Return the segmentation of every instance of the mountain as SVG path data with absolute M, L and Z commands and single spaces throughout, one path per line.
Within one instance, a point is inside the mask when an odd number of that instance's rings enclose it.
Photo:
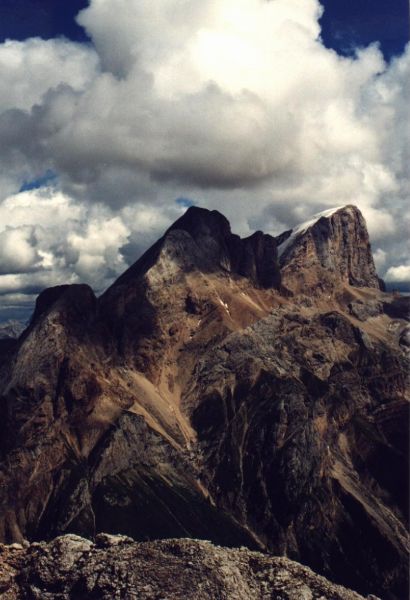
M 25 327 L 24 322 L 13 319 L 0 324 L 0 339 L 14 338 L 18 338 L 20 334 L 24 331 Z
M 383 291 L 376 275 L 365 223 L 358 209 L 349 205 L 315 217 L 311 222 L 275 238 L 260 231 L 243 240 L 231 232 L 227 219 L 217 212 L 192 207 L 98 299 L 86 285 L 59 286 L 40 293 L 31 322 L 0 371 L 0 541 L 45 540 L 68 532 L 93 539 L 98 532 L 129 535 L 138 540 L 183 537 L 205 538 L 219 544 L 265 550 L 300 561 L 333 580 L 364 594 L 381 594 L 384 600 L 404 598 L 407 591 L 407 493 L 408 345 L 408 302 Z

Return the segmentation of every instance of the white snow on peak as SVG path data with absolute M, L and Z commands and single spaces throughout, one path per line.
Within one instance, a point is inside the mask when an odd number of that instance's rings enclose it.
M 278 258 L 280 258 L 286 249 L 292 245 L 296 238 L 303 234 L 311 227 L 321 218 L 323 217 L 327 218 L 331 216 L 336 212 L 345 206 L 338 206 L 340 207 L 331 208 L 316 214 L 309 219 L 309 220 L 302 223 L 293 228 L 290 235 L 287 239 L 282 242 L 278 248 Z

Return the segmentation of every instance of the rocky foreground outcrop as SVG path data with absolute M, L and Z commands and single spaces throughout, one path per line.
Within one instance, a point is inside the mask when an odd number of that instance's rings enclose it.
M 98 534 L 95 544 L 76 535 L 61 536 L 49 543 L 37 543 L 25 548 L 16 544 L 12 547 L 0 546 L 0 595 L 3 600 L 22 600 L 27 598 L 42 600 L 113 600 L 118 599 L 133 600 L 262 600 L 363 600 L 363 596 L 332 583 L 303 566 L 286 558 L 272 557 L 244 549 L 228 549 L 214 546 L 210 542 L 184 539 L 173 539 L 153 542 L 137 543 L 128 537 Z
M 91 539 L 101 532 L 126 534 L 138 540 L 183 537 L 209 539 L 216 544 L 266 550 L 308 564 L 313 570 L 365 595 L 372 592 L 386 600 L 407 600 L 408 516 L 408 303 L 382 291 L 376 276 L 366 226 L 359 211 L 349 205 L 276 238 L 259 232 L 244 240 L 231 233 L 228 221 L 219 212 L 192 208 L 98 299 L 86 285 L 60 286 L 41 293 L 30 325 L 5 357 L 0 373 L 0 541 L 44 540 L 69 532 Z

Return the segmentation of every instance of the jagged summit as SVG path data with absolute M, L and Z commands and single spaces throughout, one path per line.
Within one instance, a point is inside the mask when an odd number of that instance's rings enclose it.
M 297 292 L 303 289 L 322 290 L 334 288 L 336 283 L 347 284 L 358 287 L 366 287 L 380 289 L 381 283 L 376 273 L 366 223 L 359 209 L 352 204 L 327 210 L 317 214 L 307 221 L 286 232 L 277 238 L 279 262 L 284 285 Z
M 36 301 L 35 308 L 30 321 L 31 328 L 53 307 L 60 302 L 60 311 L 71 312 L 74 318 L 81 319 L 87 313 L 94 308 L 96 302 L 96 298 L 91 287 L 85 284 L 73 284 L 69 285 L 61 285 L 47 288 L 40 293 Z
M 280 284 L 280 274 L 277 262 L 276 244 L 272 236 L 258 232 L 244 239 L 232 233 L 229 222 L 219 211 L 195 207 L 190 207 L 141 258 L 116 280 L 112 287 L 134 285 L 136 281 L 146 277 L 152 281 L 166 280 L 179 274 L 193 272 L 229 274 L 242 276 L 250 279 L 252 283 L 263 288 L 278 288 Z
M 187 210 L 181 217 L 171 225 L 168 232 L 176 229 L 188 231 L 194 238 L 202 235 L 207 234 L 217 238 L 228 238 L 231 234 L 231 227 L 228 219 L 217 210 L 209 210 L 201 207 L 191 206 Z
M 376 274 L 366 224 L 360 210 L 351 204 L 326 210 L 313 216 L 312 218 L 275 238 L 259 231 L 244 239 L 232 233 L 229 221 L 218 211 L 191 206 L 140 259 L 115 282 L 114 287 L 144 276 L 161 262 L 163 272 L 176 270 L 214 272 L 222 271 L 250 278 L 255 284 L 265 288 L 273 287 L 279 289 L 282 277 L 284 285 L 293 291 L 314 291 L 318 288 L 333 288 L 337 285 L 346 283 L 354 286 L 380 288 L 380 281 Z
M 365 222 L 357 207 L 349 205 L 327 210 L 276 238 L 259 231 L 244 239 L 232 233 L 229 221 L 218 211 L 195 207 L 190 208 L 96 301 L 90 288 L 81 285 L 59 286 L 45 290 L 39 296 L 31 323 L 31 327 L 53 307 L 62 313 L 61 320 L 81 331 L 77 324 L 96 318 L 106 332 L 107 340 L 117 339 L 116 344 L 125 355 L 136 355 L 143 335 L 145 348 L 149 339 L 161 337 L 158 333 L 164 325 L 181 332 L 176 306 L 184 310 L 187 305 L 195 314 L 203 314 L 206 306 L 215 308 L 228 329 L 235 330 L 269 313 L 272 293 L 336 294 L 345 285 L 362 286 L 379 289 L 379 283 L 374 266 Z M 152 355 L 144 362 L 153 365 Z M 166 317 L 158 320 L 158 315 L 166 312 Z
M 319 212 L 306 221 L 299 224 L 283 233 L 277 238 L 278 252 L 279 259 L 284 254 L 287 249 L 291 247 L 298 237 L 304 234 L 309 229 L 315 225 L 320 219 L 330 217 L 336 212 L 343 210 L 356 209 L 356 207 L 350 205 L 348 206 L 342 206 Z

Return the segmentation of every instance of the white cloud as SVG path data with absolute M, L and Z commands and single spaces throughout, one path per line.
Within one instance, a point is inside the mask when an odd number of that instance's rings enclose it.
M 16 273 L 28 271 L 34 268 L 40 261 L 40 257 L 35 248 L 35 236 L 33 228 L 25 226 L 20 228 L 12 227 L 7 227 L 4 231 L 0 233 L 0 273 Z
M 93 40 L 94 48 L 60 40 L 43 41 L 36 39 L 0 45 L 0 121 L 1 154 L 0 191 L 0 224 L 8 224 L 20 241 L 20 267 L 55 273 L 56 281 L 63 277 L 86 280 L 100 289 L 143 250 L 181 211 L 173 202 L 179 196 L 191 197 L 200 204 L 226 212 L 236 230 L 245 234 L 257 228 L 278 232 L 324 208 L 349 203 L 359 205 L 367 219 L 371 237 L 377 243 L 379 268 L 388 270 L 394 264 L 405 264 L 408 212 L 406 201 L 410 187 L 406 153 L 410 139 L 405 91 L 410 81 L 410 50 L 386 67 L 376 46 L 361 50 L 356 58 L 342 58 L 321 44 L 318 19 L 322 10 L 318 0 L 182 0 L 93 0 L 78 18 Z M 37 177 L 49 169 L 58 173 L 59 189 L 15 195 L 23 180 Z
M 386 257 L 387 255 L 385 251 L 380 248 L 377 248 L 373 253 L 374 260 L 377 271 L 380 272 L 384 268 L 386 261 Z
M 105 278 L 107 269 L 116 275 L 127 267 L 122 256 L 119 252 L 119 248 L 127 242 L 130 231 L 119 217 L 114 217 L 107 220 L 95 220 L 88 223 L 86 228 L 83 233 L 72 232 L 67 235 L 67 242 L 70 253 L 75 255 L 76 259 L 73 265 L 75 271 L 81 279 L 94 281 Z
M 45 278 L 56 283 L 84 281 L 100 289 L 107 285 L 109 278 L 121 272 L 127 266 L 118 250 L 127 242 L 130 231 L 120 217 L 112 215 L 110 210 L 100 205 L 86 206 L 63 194 L 49 189 L 42 189 L 21 193 L 6 199 L 0 207 L 0 273 L 4 274 L 2 281 L 3 288 L 17 289 L 20 281 L 22 286 L 35 286 Z M 2 225 L 13 221 L 14 226 Z
M 184 210 L 180 207 L 164 210 L 138 204 L 126 206 L 116 214 L 107 206 L 95 203 L 88 206 L 51 187 L 23 192 L 10 197 L 0 204 L 0 319 L 4 308 L 18 305 L 22 306 L 45 287 L 67 283 L 87 283 L 93 286 L 97 293 L 102 292 L 112 280 L 128 267 L 127 260 L 131 262 L 150 244 L 158 238 L 170 221 L 175 220 Z
M 63 84 L 68 85 L 73 89 L 78 91 L 85 90 L 96 73 L 98 59 L 95 53 L 86 47 L 61 39 L 43 40 L 39 38 L 32 38 L 23 42 L 12 40 L 8 40 L 0 45 L 0 110 L 15 109 L 30 110 L 34 104 L 41 102 L 43 95 L 49 90 Z
M 390 267 L 386 274 L 386 281 L 393 283 L 396 282 L 410 282 L 410 265 L 402 265 L 395 267 Z

